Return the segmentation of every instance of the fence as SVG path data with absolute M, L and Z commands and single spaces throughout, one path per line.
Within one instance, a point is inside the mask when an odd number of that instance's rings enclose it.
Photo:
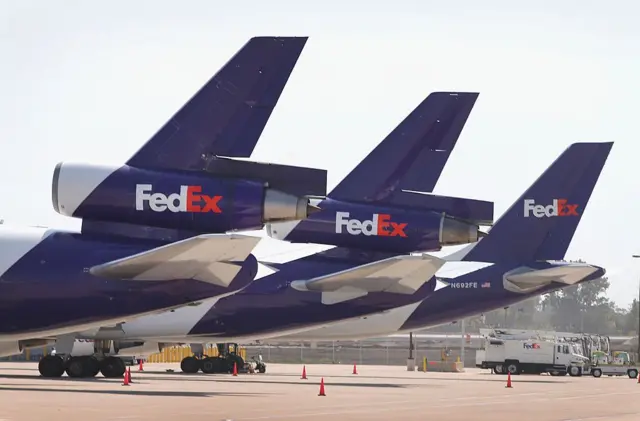
M 396 346 L 372 346 L 364 341 L 359 343 L 343 343 L 333 342 L 320 343 L 312 347 L 307 344 L 291 345 L 286 346 L 278 345 L 246 346 L 246 352 L 250 357 L 261 355 L 265 362 L 277 363 L 336 364 L 383 365 L 405 365 L 409 356 L 408 346 L 404 348 Z M 461 355 L 460 348 L 444 348 L 429 346 L 420 347 L 419 343 L 414 343 L 413 357 L 420 362 L 425 356 L 430 361 L 438 361 L 455 362 Z M 475 349 L 465 349 L 464 362 L 465 367 L 475 367 Z
M 307 343 L 298 343 L 273 345 L 247 346 L 239 348 L 240 355 L 244 358 L 261 355 L 265 362 L 297 364 L 301 363 L 312 364 L 351 364 L 356 363 L 360 365 L 405 365 L 409 354 L 408 343 L 390 341 L 388 344 L 363 341 L 338 341 L 334 342 L 319 342 L 313 346 Z M 461 355 L 460 348 L 449 347 L 425 341 L 414 340 L 414 350 L 413 355 L 417 362 L 426 356 L 429 361 L 446 361 L 453 362 Z M 149 356 L 146 361 L 150 363 L 179 363 L 183 358 L 192 355 L 189 345 L 166 348 L 161 352 Z M 51 346 L 28 349 L 21 354 L 9 357 L 0 358 L 0 361 L 37 361 L 43 356 L 51 352 Z M 475 366 L 475 349 L 465 348 L 464 366 L 469 367 Z M 213 345 L 209 344 L 204 347 L 204 354 L 210 356 L 217 356 L 217 348 Z

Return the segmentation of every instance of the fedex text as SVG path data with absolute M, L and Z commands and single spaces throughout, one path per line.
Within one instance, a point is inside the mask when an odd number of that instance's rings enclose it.
M 341 234 L 344 227 L 348 233 L 352 235 L 379 236 L 392 236 L 406 237 L 405 228 L 408 223 L 398 223 L 391 221 L 391 215 L 387 214 L 373 214 L 372 220 L 367 220 L 361 221 L 357 219 L 349 219 L 350 212 L 336 212 L 336 233 Z
M 140 211 L 144 209 L 144 203 L 148 202 L 149 208 L 155 212 L 161 212 L 168 210 L 171 212 L 185 212 L 204 213 L 208 212 L 219 213 L 223 213 L 218 204 L 223 196 L 209 196 L 201 193 L 202 186 L 190 186 L 184 185 L 180 186 L 179 193 L 174 193 L 167 195 L 160 193 L 152 193 L 154 187 L 150 184 L 136 184 L 136 210 Z
M 579 214 L 577 209 L 579 205 L 575 204 L 571 204 L 565 199 L 554 199 L 551 205 L 537 205 L 534 199 L 524 199 L 524 217 L 532 217 L 539 218 L 561 216 L 578 216 Z

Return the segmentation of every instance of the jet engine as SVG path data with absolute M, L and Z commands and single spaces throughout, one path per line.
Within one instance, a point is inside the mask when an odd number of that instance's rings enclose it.
M 319 204 L 323 211 L 313 215 L 308 220 L 282 223 L 271 223 L 267 225 L 267 232 L 270 237 L 294 243 L 312 243 L 396 253 L 434 251 L 440 250 L 442 246 L 462 245 L 478 241 L 484 234 L 479 229 L 479 224 L 461 219 L 454 219 L 444 212 L 392 206 L 345 202 L 331 199 L 324 199 Z
M 55 167 L 52 183 L 52 200 L 54 209 L 60 214 L 95 221 L 106 221 L 203 232 L 220 232 L 249 229 L 261 229 L 264 223 L 305 219 L 319 209 L 311 204 L 309 197 L 294 194 L 272 188 L 266 182 L 210 174 L 206 172 L 176 172 L 141 169 L 127 166 L 117 167 L 67 163 L 60 163 Z

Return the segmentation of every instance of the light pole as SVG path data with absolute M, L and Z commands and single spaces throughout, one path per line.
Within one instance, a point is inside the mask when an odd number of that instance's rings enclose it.
M 638 323 L 639 323 L 638 327 L 638 331 L 636 332 L 637 336 L 637 354 L 636 361 L 640 360 L 640 282 L 639 285 L 639 294 L 637 303 L 636 307 L 638 311 Z M 632 255 L 632 258 L 640 258 L 640 255 L 634 255 L 636 254 Z

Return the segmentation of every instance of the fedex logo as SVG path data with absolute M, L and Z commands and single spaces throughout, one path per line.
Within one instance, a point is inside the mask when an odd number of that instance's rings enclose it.
M 532 344 L 527 343 L 523 343 L 523 348 L 526 349 L 540 349 L 540 345 L 537 343 L 530 343 Z
M 202 186 L 180 186 L 180 192 L 167 195 L 160 193 L 151 193 L 154 187 L 150 184 L 136 184 L 136 210 L 140 211 L 144 209 L 144 203 L 148 202 L 150 209 L 155 212 L 162 212 L 168 209 L 171 212 L 192 212 L 199 213 L 204 212 L 223 213 L 218 204 L 223 196 L 210 196 L 201 194 Z
M 524 199 L 524 217 L 528 217 L 532 214 L 536 218 L 560 216 L 578 216 L 579 214 L 577 210 L 578 206 L 577 204 L 569 204 L 567 199 L 554 199 L 551 205 L 540 205 L 536 204 L 534 199 Z
M 361 221 L 356 219 L 348 219 L 351 213 L 347 212 L 336 212 L 336 233 L 341 234 L 344 226 L 348 234 L 354 235 L 358 235 L 362 234 L 366 236 L 391 236 L 408 237 L 404 230 L 408 223 L 397 223 L 390 221 L 392 215 L 386 214 L 373 214 L 372 220 Z

